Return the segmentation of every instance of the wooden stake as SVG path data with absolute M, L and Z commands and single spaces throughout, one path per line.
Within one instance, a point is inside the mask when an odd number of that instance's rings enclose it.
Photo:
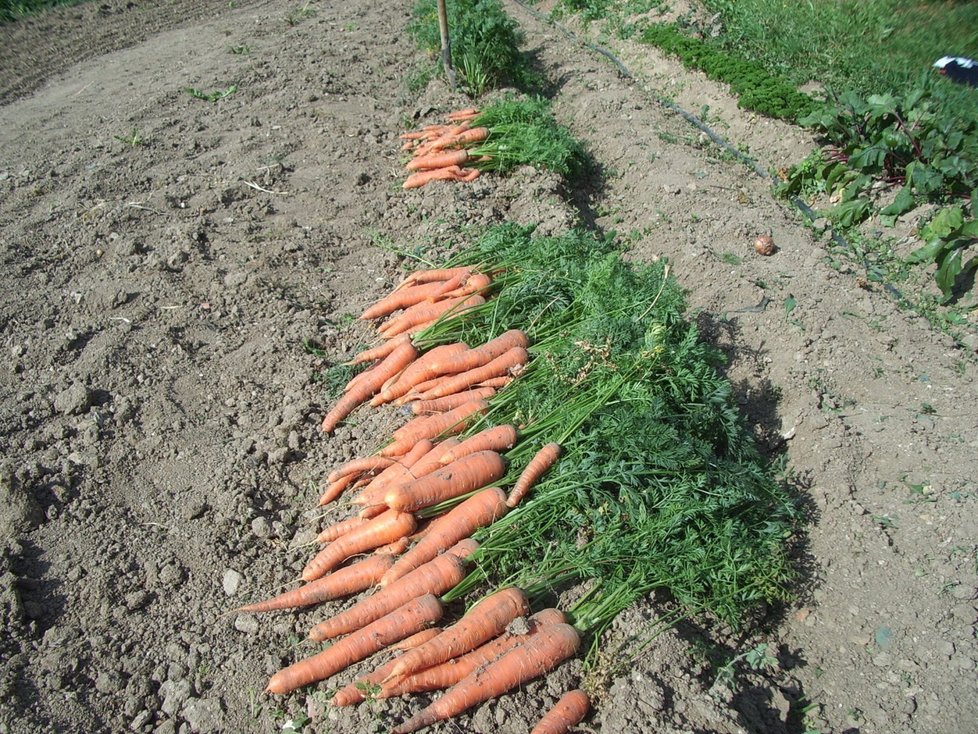
M 451 61 L 451 53 L 447 14 L 446 4 L 446 0 L 438 0 L 437 4 L 441 42 L 441 51 L 442 59 L 447 79 L 451 90 L 454 91 L 456 87 L 456 79 L 454 70 Z

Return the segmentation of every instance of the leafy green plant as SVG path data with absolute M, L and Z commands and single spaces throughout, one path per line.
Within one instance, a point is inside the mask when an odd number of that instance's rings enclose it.
M 531 67 L 526 57 L 519 49 L 524 39 L 516 23 L 505 14 L 498 0 L 454 0 L 447 4 L 453 66 L 461 72 L 462 81 L 471 96 L 477 97 L 489 89 L 509 85 L 529 91 L 539 89 L 542 79 Z M 437 53 L 441 46 L 436 0 L 419 0 L 413 11 L 413 19 L 407 29 L 420 47 L 432 53 Z
M 967 249 L 978 241 L 978 199 L 972 197 L 970 218 L 966 218 L 963 206 L 955 205 L 942 209 L 921 229 L 920 234 L 926 244 L 913 252 L 908 259 L 911 263 L 934 263 L 937 267 L 934 278 L 944 297 L 944 303 L 949 302 L 956 297 L 956 290 L 963 278 L 973 274 L 978 267 L 978 258 L 974 257 L 965 264 L 964 260 Z
M 142 136 L 138 129 L 134 127 L 129 135 L 125 136 L 121 135 L 112 136 L 117 140 L 131 147 L 138 147 L 144 145 L 146 141 Z
M 196 88 L 192 87 L 185 89 L 186 93 L 195 98 L 214 103 L 235 93 L 237 90 L 237 85 L 232 85 L 222 90 L 218 90 L 211 92 L 205 92 Z

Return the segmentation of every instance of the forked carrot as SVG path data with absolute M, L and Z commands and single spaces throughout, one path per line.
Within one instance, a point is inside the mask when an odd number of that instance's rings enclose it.
M 513 620 L 529 614 L 529 602 L 524 592 L 516 587 L 507 587 L 488 596 L 480 601 L 465 614 L 460 621 L 444 630 L 440 635 L 401 656 L 399 661 L 388 674 L 388 680 L 407 675 L 441 663 L 468 652 L 501 634 Z
M 488 398 L 495 394 L 496 388 L 483 387 L 464 391 L 440 398 L 427 401 L 418 400 L 410 402 L 410 410 L 416 415 L 420 415 L 444 412 L 470 401 Z
M 327 545 L 307 564 L 302 573 L 302 580 L 311 581 L 321 577 L 351 556 L 380 547 L 411 534 L 416 529 L 416 519 L 408 512 L 402 512 L 395 510 L 390 510 L 372 519 L 357 529 L 353 530 Z
M 390 554 L 369 556 L 350 566 L 342 568 L 328 575 L 264 601 L 240 607 L 239 612 L 253 613 L 305 607 L 357 593 L 375 585 L 383 574 L 393 566 L 394 556 Z
M 506 474 L 506 461 L 495 451 L 482 451 L 464 456 L 439 470 L 411 482 L 403 483 L 393 487 L 385 495 L 384 502 L 388 507 L 405 512 L 412 512 L 468 493 L 491 484 Z
M 573 727 L 582 721 L 590 709 L 590 700 L 587 694 L 581 689 L 574 689 L 564 694 L 557 702 L 538 722 L 529 734 L 566 734 Z
M 392 734 L 408 734 L 461 713 L 475 705 L 496 697 L 556 667 L 559 663 L 575 654 L 580 644 L 580 636 L 575 628 L 567 624 L 554 624 L 542 628 L 522 645 L 515 647 L 482 669 L 461 680 L 426 708 L 392 730 Z
M 371 623 L 410 600 L 427 593 L 441 595 L 461 581 L 466 572 L 465 560 L 451 552 L 446 552 L 395 582 L 360 601 L 352 607 L 314 626 L 310 632 L 310 638 L 315 641 L 330 639 L 351 632 Z
M 566 616 L 560 611 L 554 608 L 548 608 L 534 614 L 527 621 L 529 630 L 524 634 L 517 634 L 506 632 L 472 651 L 454 659 L 390 682 L 383 685 L 376 697 L 384 698 L 412 693 L 426 692 L 445 689 L 455 684 L 475 671 L 496 659 L 509 650 L 524 643 L 529 635 L 534 634 L 547 625 L 567 622 Z
M 317 654 L 293 664 L 273 675 L 267 686 L 267 691 L 276 694 L 284 694 L 311 683 L 327 679 L 349 666 L 366 658 L 390 644 L 413 634 L 435 622 L 442 616 L 443 606 L 434 594 L 426 594 L 409 601 L 361 629 Z
M 511 508 L 516 507 L 542 475 L 548 471 L 559 458 L 562 450 L 560 445 L 556 443 L 548 443 L 539 450 L 529 462 L 518 478 L 506 500 L 507 506 Z
M 390 584 L 424 563 L 435 557 L 441 552 L 460 540 L 471 536 L 477 529 L 487 526 L 504 515 L 507 511 L 504 492 L 498 488 L 488 488 L 478 492 L 433 522 L 426 534 L 408 551 L 397 560 L 392 568 L 386 572 L 379 583 L 382 587 Z

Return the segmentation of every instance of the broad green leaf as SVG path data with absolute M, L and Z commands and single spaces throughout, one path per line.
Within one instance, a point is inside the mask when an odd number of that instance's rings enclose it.
M 943 260 L 935 274 L 935 280 L 945 297 L 949 296 L 954 286 L 957 275 L 960 273 L 962 268 L 961 249 L 954 249 L 954 251 L 944 256 Z
M 950 206 L 942 209 L 934 216 L 924 229 L 926 237 L 936 236 L 945 239 L 952 233 L 959 229 L 963 223 L 963 215 L 960 207 L 956 206 Z
M 881 210 L 881 215 L 900 215 L 912 209 L 914 205 L 914 199 L 911 191 L 908 186 L 903 186 L 897 194 L 893 202 L 888 206 Z
M 947 244 L 943 238 L 935 237 L 928 241 L 925 245 L 911 252 L 907 258 L 907 262 L 913 264 L 917 263 L 932 262 L 938 259 L 939 256 Z

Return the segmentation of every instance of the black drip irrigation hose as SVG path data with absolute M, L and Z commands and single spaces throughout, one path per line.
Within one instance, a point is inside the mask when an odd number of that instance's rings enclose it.
M 640 91 L 660 106 L 677 114 L 709 137 L 712 142 L 739 161 L 757 175 L 775 185 L 778 179 L 764 169 L 753 159 L 735 147 L 700 118 L 671 101 L 649 90 L 639 87 Z M 510 0 L 544 24 L 548 24 L 573 41 L 608 59 L 618 70 L 622 77 L 637 86 L 639 81 L 616 55 L 609 50 L 578 35 L 562 24 L 531 7 L 523 0 Z M 832 229 L 830 236 L 832 240 L 855 260 L 860 261 L 867 274 L 871 271 L 870 265 L 864 256 L 860 256 L 845 238 Z M 810 222 L 814 222 L 818 217 L 817 213 L 803 201 L 796 197 L 790 197 L 788 201 Z M 914 304 L 898 289 L 890 283 L 882 282 L 884 289 L 899 302 L 914 309 Z

